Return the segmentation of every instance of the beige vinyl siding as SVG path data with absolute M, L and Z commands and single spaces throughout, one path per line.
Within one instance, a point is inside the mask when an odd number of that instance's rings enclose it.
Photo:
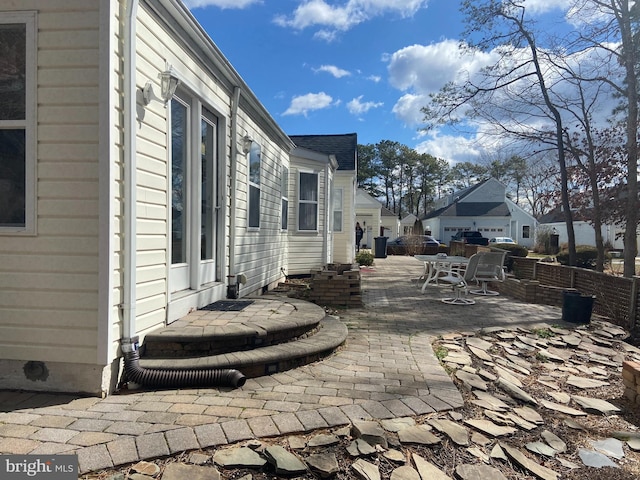
M 36 160 L 37 176 L 36 236 L 14 236 L 0 233 L 0 351 L 4 360 L 36 360 L 48 362 L 73 362 L 90 364 L 96 362 L 98 285 L 98 170 L 97 166 L 98 122 L 98 14 L 99 2 L 82 0 L 23 0 L 19 2 L 0 0 L 0 11 L 37 11 L 37 156 Z
M 350 171 L 342 171 L 338 170 L 335 174 L 334 179 L 334 188 L 343 188 L 343 232 L 334 232 L 333 245 L 333 261 L 339 263 L 351 263 L 354 261 L 355 247 L 355 211 L 354 207 L 355 203 L 355 173 Z
M 290 214 L 289 237 L 289 251 L 288 274 L 294 275 L 299 274 L 309 274 L 312 270 L 321 269 L 326 263 L 326 251 L 324 246 L 326 227 L 327 196 L 325 178 L 327 171 L 327 166 L 314 162 L 306 162 L 297 158 L 292 165 L 290 172 L 289 205 Z M 317 232 L 298 231 L 298 210 L 299 172 L 313 172 L 318 174 L 318 228 Z
M 247 130 L 252 138 L 261 145 L 260 226 L 258 230 L 248 229 L 248 155 L 238 154 L 238 171 L 236 189 L 237 200 L 236 217 L 236 236 L 235 251 L 236 255 L 235 274 L 245 274 L 248 284 L 241 286 L 240 296 L 258 291 L 263 286 L 271 284 L 282 278 L 281 268 L 287 268 L 287 237 L 281 231 L 281 194 L 280 181 L 282 158 L 288 158 L 288 153 L 281 150 L 277 145 L 264 135 L 245 113 L 240 111 L 241 131 Z M 289 229 L 293 228 L 290 222 Z

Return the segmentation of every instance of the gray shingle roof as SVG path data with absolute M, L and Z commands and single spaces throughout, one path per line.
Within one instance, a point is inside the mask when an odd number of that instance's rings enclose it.
M 425 219 L 443 216 L 448 217 L 467 217 L 490 216 L 510 216 L 511 214 L 506 202 L 457 202 L 448 206 L 429 213 L 428 215 L 424 217 Z
M 299 147 L 329 155 L 334 154 L 338 162 L 338 170 L 356 170 L 357 146 L 357 133 L 351 133 L 348 134 L 310 135 L 290 135 L 291 140 Z

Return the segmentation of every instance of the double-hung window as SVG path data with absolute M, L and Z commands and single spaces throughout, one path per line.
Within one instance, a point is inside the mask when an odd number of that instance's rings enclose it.
M 35 90 L 36 60 L 35 37 L 35 13 L 7 13 L 0 15 L 0 232 L 23 233 L 35 233 Z
M 332 201 L 333 221 L 333 232 L 342 232 L 343 228 L 343 189 L 339 188 L 337 189 L 333 189 Z
M 318 174 L 310 172 L 301 172 L 299 174 L 299 180 L 298 185 L 299 189 L 298 196 L 298 231 L 318 231 L 318 205 L 319 197 Z
M 288 230 L 288 181 L 289 171 L 286 166 L 282 166 L 281 185 L 281 230 Z
M 260 228 L 260 205 L 261 185 L 260 181 L 261 171 L 261 152 L 260 145 L 252 141 L 249 154 L 249 191 L 248 214 L 248 228 Z

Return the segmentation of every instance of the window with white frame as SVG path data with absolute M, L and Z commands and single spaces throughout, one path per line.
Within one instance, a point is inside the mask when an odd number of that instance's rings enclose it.
M 339 188 L 337 189 L 333 189 L 332 201 L 333 219 L 333 232 L 343 232 L 343 189 Z
M 530 238 L 530 230 L 531 232 L 530 226 L 526 225 L 525 224 L 522 228 L 522 237 L 523 239 L 527 239 Z
M 249 154 L 249 194 L 248 217 L 248 228 L 260 228 L 260 206 L 261 186 L 260 182 L 261 170 L 261 149 L 259 144 L 252 141 Z
M 35 233 L 35 103 L 36 45 L 35 13 L 8 13 L 0 15 L 0 232 L 23 233 Z
M 282 166 L 281 185 L 281 230 L 288 230 L 288 181 L 289 171 L 286 166 Z
M 317 173 L 299 171 L 298 194 L 298 231 L 318 231 L 318 208 L 319 192 L 318 181 L 319 177 Z

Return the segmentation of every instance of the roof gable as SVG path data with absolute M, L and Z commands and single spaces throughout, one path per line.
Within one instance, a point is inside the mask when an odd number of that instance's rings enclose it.
M 291 140 L 299 147 L 327 154 L 331 154 L 335 155 L 338 162 L 338 170 L 356 170 L 357 152 L 357 133 L 351 133 L 349 134 L 321 135 L 290 135 Z

